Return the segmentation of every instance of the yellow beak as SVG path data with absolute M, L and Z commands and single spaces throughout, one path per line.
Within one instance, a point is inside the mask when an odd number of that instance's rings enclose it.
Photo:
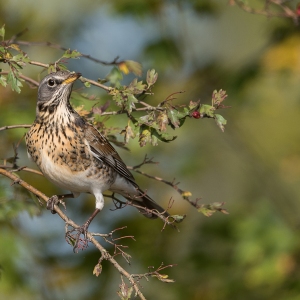
M 72 83 L 80 77 L 81 77 L 81 73 L 71 73 L 69 77 L 62 82 L 62 84 L 68 84 Z

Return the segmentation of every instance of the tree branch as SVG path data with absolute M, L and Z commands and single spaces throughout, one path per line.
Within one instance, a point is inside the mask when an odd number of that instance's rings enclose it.
M 100 252 L 102 259 L 108 260 L 119 272 L 121 275 L 125 276 L 133 287 L 136 293 L 142 300 L 146 299 L 142 293 L 137 283 L 134 279 L 131 274 L 130 274 L 123 268 L 120 265 L 109 253 L 94 237 L 92 232 L 87 232 L 87 236 L 88 238 Z M 21 179 L 16 175 L 0 167 L 0 174 L 12 180 L 14 184 L 18 184 L 41 199 L 45 202 L 47 202 L 49 198 L 44 194 L 40 191 Z M 77 230 L 80 226 L 67 217 L 60 209 L 56 204 L 54 207 L 57 213 L 65 223 L 71 226 Z

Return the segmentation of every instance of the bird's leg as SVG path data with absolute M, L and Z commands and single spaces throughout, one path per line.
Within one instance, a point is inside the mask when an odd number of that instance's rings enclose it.
M 100 209 L 95 209 L 95 210 L 93 213 L 83 225 L 78 228 L 75 228 L 66 232 L 66 237 L 67 241 L 69 239 L 75 240 L 73 248 L 73 251 L 76 252 L 76 249 L 79 248 L 84 248 L 81 246 L 82 247 L 78 247 L 79 242 L 81 239 L 80 240 L 80 236 L 82 233 L 84 237 L 83 241 L 84 243 L 84 247 L 88 246 L 87 245 L 87 234 L 89 226 L 92 221 L 100 211 Z M 77 231 L 77 233 L 75 237 L 70 234 L 75 231 L 76 231 Z
M 53 215 L 54 214 L 56 213 L 54 206 L 59 204 L 60 202 L 66 209 L 63 199 L 68 198 L 74 198 L 74 194 L 70 193 L 72 194 L 55 195 L 49 198 L 46 205 L 48 211 L 49 209 Z

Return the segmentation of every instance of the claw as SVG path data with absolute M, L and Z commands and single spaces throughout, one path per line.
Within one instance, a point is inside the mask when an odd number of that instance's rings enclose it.
M 87 222 L 81 226 L 80 227 L 71 229 L 66 232 L 65 238 L 68 243 L 73 246 L 73 251 L 74 253 L 79 252 L 76 250 L 83 250 L 87 248 L 88 246 L 89 238 L 88 240 L 87 235 L 89 223 Z M 75 234 L 71 234 L 75 231 L 78 232 Z M 83 238 L 80 236 L 83 235 Z
M 66 206 L 64 201 L 62 200 L 65 198 L 72 198 L 74 197 L 73 194 L 66 194 L 64 195 L 54 195 L 48 199 L 46 206 L 48 210 L 50 210 L 52 214 L 56 214 L 56 212 L 54 206 L 60 204 L 62 204 L 65 209 L 66 209 Z
M 56 214 L 56 212 L 54 206 L 60 203 L 60 200 L 57 195 L 55 195 L 51 197 L 48 200 L 46 206 L 48 211 L 49 210 L 50 210 L 52 214 Z
M 86 222 L 81 226 L 77 228 L 72 228 L 71 230 L 67 230 L 69 224 L 67 222 L 66 225 L 66 233 L 65 238 L 68 243 L 73 246 L 73 251 L 74 253 L 79 252 L 76 250 L 80 249 L 82 250 L 86 248 L 87 248 L 89 239 L 88 241 L 87 235 L 89 226 L 91 222 L 99 212 L 100 210 L 101 209 L 96 209 Z M 75 234 L 71 234 L 75 231 L 78 232 Z M 81 235 L 83 235 L 83 238 L 81 238 Z

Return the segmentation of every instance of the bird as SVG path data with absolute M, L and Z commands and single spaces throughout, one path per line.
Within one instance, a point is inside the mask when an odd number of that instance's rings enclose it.
M 47 200 L 47 208 L 55 214 L 55 205 L 65 198 L 73 198 L 78 197 L 80 193 L 89 193 L 95 196 L 95 210 L 85 223 L 77 230 L 86 236 L 89 225 L 95 217 L 104 207 L 104 199 L 103 192 L 108 191 L 122 195 L 130 202 L 138 206 L 139 211 L 145 216 L 152 219 L 162 216 L 168 218 L 169 214 L 139 187 L 130 171 L 108 139 L 76 112 L 70 104 L 70 97 L 74 82 L 81 77 L 81 73 L 60 70 L 49 74 L 43 78 L 39 85 L 38 90 L 36 109 L 36 118 L 25 137 L 28 155 L 37 165 L 45 177 L 55 185 L 65 190 L 69 190 L 72 194 L 54 195 Z

